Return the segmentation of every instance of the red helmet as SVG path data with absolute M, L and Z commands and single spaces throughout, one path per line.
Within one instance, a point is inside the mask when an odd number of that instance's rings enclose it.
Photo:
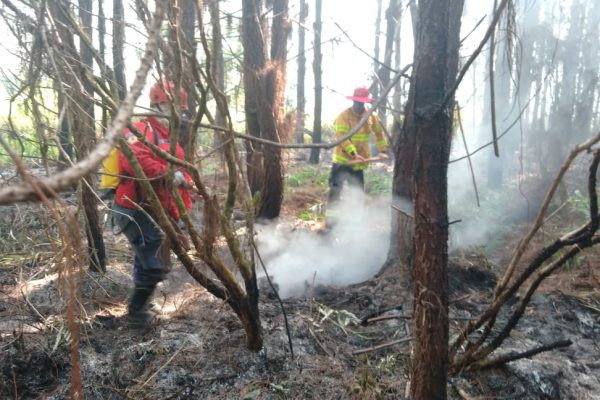
M 171 102 L 170 101 L 169 97 L 173 97 L 175 90 L 175 86 L 174 82 L 165 79 L 161 82 L 157 82 L 151 87 L 149 95 L 151 104 L 159 104 L 167 102 Z M 179 98 L 181 105 L 184 110 L 188 110 L 188 95 L 186 91 L 180 86 L 179 94 Z M 169 92 L 170 96 L 168 97 L 165 91 L 166 90 Z

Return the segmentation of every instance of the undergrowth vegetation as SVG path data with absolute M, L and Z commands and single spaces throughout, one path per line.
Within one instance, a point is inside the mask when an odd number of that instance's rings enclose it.
M 301 164 L 289 168 L 286 178 L 286 185 L 285 194 L 287 198 L 292 197 L 299 192 L 309 190 L 316 194 L 317 199 L 311 201 L 297 214 L 297 218 L 304 221 L 323 221 L 325 218 L 324 214 L 327 201 L 328 187 L 328 182 L 330 170 L 330 166 L 324 167 L 321 165 L 317 166 L 308 164 Z M 365 173 L 365 192 L 367 196 L 374 197 L 390 195 L 392 190 L 392 173 L 386 169 L 378 168 L 370 168 Z

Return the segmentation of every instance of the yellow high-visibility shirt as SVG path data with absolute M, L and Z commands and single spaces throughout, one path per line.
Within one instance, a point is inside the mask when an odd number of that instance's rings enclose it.
M 119 156 L 120 152 L 117 148 L 113 148 L 111 152 L 103 161 L 102 166 L 102 172 L 100 185 L 100 189 L 116 189 L 119 183 Z M 104 174 L 105 171 L 108 174 Z
M 370 143 L 370 138 L 373 133 L 375 136 L 375 145 L 380 152 L 387 152 L 387 142 L 383 133 L 383 128 L 379 119 L 376 115 L 371 114 L 365 124 L 353 136 L 336 146 L 334 150 L 333 163 L 340 164 L 346 164 L 352 159 L 354 154 L 358 154 L 364 158 L 371 158 Z M 361 117 L 350 107 L 342 112 L 335 120 L 334 127 L 337 139 L 347 134 L 353 127 L 357 125 Z M 358 164 L 353 166 L 353 170 L 363 170 L 368 168 L 368 163 L 363 164 Z

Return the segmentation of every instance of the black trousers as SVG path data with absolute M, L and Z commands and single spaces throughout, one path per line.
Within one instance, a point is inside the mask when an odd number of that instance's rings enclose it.
M 354 170 L 351 166 L 333 163 L 332 166 L 329 178 L 329 182 L 328 209 L 335 207 L 335 204 L 339 202 L 345 182 L 349 185 L 357 187 L 364 191 L 364 170 Z
M 130 243 L 134 251 L 133 270 L 133 278 L 135 286 L 151 287 L 165 279 L 170 267 L 159 257 L 159 250 L 163 240 L 164 235 L 160 229 L 150 217 L 145 213 L 139 210 L 132 210 L 115 204 L 113 216 L 113 234 L 123 233 Z

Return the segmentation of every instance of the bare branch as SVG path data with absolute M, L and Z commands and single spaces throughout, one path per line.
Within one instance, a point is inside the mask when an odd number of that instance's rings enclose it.
M 44 194 L 49 197 L 55 197 L 57 193 L 71 187 L 84 176 L 94 171 L 108 155 L 116 143 L 118 137 L 129 121 L 136 102 L 144 86 L 157 46 L 157 42 L 160 32 L 160 27 L 164 11 L 162 1 L 157 1 L 156 10 L 151 24 L 143 58 L 142 58 L 130 91 L 122 103 L 104 138 L 88 156 L 67 169 L 51 177 L 39 179 L 38 182 Z M 29 183 L 18 184 L 0 189 L 0 205 L 5 205 L 17 202 L 32 201 L 39 201 L 40 197 Z

